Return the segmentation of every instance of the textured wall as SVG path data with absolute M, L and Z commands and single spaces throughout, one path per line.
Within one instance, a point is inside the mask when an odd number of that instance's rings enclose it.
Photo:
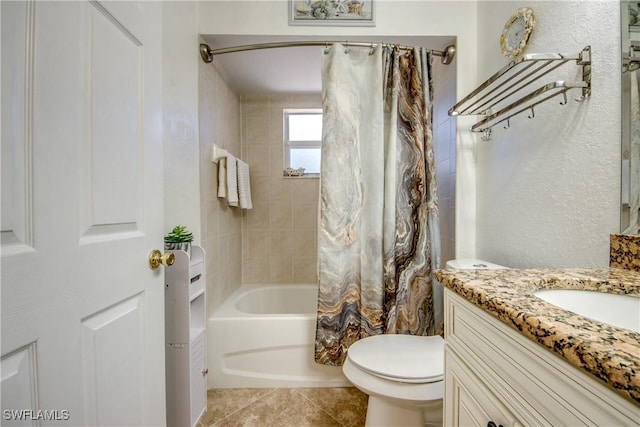
M 164 173 L 164 191 L 165 203 L 164 216 L 165 232 L 169 231 L 177 224 L 186 225 L 194 234 L 196 244 L 200 244 L 202 237 L 200 227 L 199 158 L 198 133 L 198 66 L 199 58 L 193 54 L 193 46 L 198 44 L 197 24 L 198 12 L 197 2 L 163 2 L 163 71 L 163 121 Z
M 598 2 L 513 2 L 479 2 L 478 13 L 479 77 L 483 81 L 508 62 L 500 54 L 498 41 L 504 22 L 519 6 L 533 7 L 537 23 L 527 52 L 557 52 L 575 54 L 588 44 L 592 46 L 592 65 L 593 94 L 587 102 L 579 103 L 570 99 L 566 106 L 560 106 L 556 99 L 536 108 L 534 120 L 528 120 L 525 114 L 511 120 L 511 129 L 505 130 L 497 126 L 489 143 L 478 142 L 477 161 L 477 255 L 483 259 L 515 267 L 535 267 L 608 266 L 609 233 L 616 232 L 619 226 L 620 129 L 620 62 L 619 3 L 614 1 Z M 562 79 L 573 80 L 578 74 L 578 67 L 568 64 L 563 67 Z

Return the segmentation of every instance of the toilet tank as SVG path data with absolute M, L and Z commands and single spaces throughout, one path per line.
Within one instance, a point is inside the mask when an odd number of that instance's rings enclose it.
M 471 258 L 467 259 L 462 259 L 450 260 L 446 262 L 446 269 L 452 270 L 457 269 L 457 270 L 474 269 L 507 269 L 508 267 L 478 259 Z

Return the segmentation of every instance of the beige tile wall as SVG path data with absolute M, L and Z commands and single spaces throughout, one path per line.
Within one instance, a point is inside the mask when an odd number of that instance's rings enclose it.
M 207 303 L 209 315 L 241 284 L 242 236 L 242 212 L 237 208 L 230 208 L 225 200 L 217 198 L 217 165 L 211 162 L 211 147 L 214 142 L 238 157 L 241 152 L 240 113 L 240 99 L 230 88 L 225 81 L 224 74 L 216 68 L 214 64 L 207 64 L 199 60 L 199 118 L 200 140 L 200 184 L 202 244 L 207 254 Z
M 250 174 L 253 209 L 243 212 L 242 269 L 242 283 L 316 283 L 316 254 L 318 178 L 286 178 L 282 177 L 283 163 L 283 108 L 321 108 L 321 100 L 319 95 L 276 95 L 243 97 L 241 102 L 242 114 L 242 132 L 244 156 L 250 164 Z

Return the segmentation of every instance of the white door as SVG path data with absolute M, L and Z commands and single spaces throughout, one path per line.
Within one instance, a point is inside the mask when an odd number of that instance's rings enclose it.
M 162 244 L 161 41 L 161 2 L 30 1 L 2 2 L 2 206 L 1 369 L 2 425 L 161 425 L 165 423 L 164 357 L 163 269 L 152 271 L 147 264 L 148 253 Z

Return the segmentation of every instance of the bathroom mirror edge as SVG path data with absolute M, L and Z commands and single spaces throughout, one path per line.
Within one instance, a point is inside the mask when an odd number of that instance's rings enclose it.
M 621 50 L 622 55 L 621 72 L 621 160 L 620 191 L 620 232 L 624 234 L 640 234 L 640 226 L 639 204 L 640 196 L 640 99 L 632 99 L 632 87 L 637 96 L 639 86 L 637 65 L 633 66 L 629 59 L 635 54 L 631 47 L 634 43 L 640 46 L 640 8 L 637 3 L 626 0 L 620 0 Z

